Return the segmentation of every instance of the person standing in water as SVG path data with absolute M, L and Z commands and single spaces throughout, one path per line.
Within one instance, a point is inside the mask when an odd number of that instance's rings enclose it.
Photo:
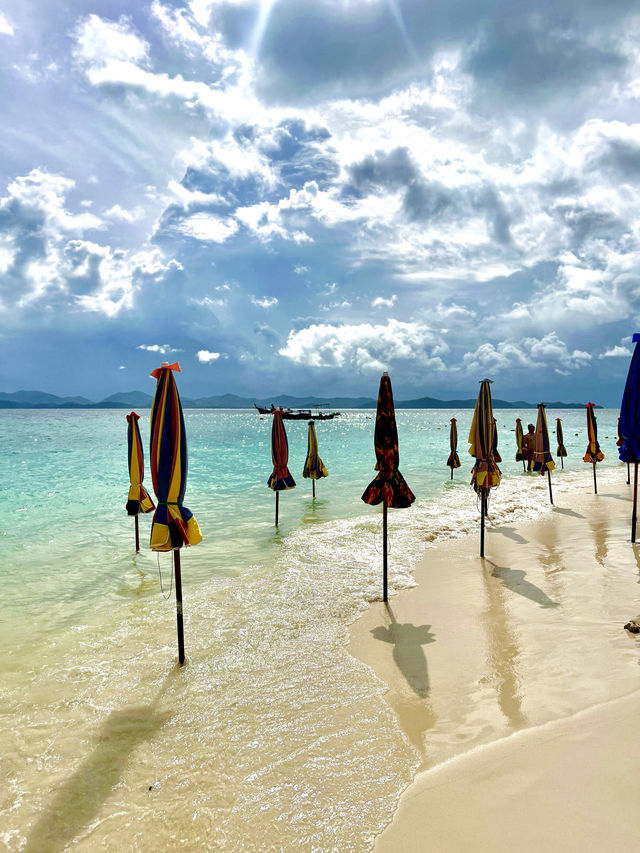
M 528 426 L 528 432 L 524 435 L 522 444 L 525 457 L 527 461 L 527 471 L 529 472 L 532 470 L 534 457 L 535 445 L 535 427 L 531 422 Z

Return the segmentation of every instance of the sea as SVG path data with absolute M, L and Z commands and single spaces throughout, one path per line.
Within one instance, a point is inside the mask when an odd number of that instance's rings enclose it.
M 280 493 L 279 526 L 274 524 L 275 494 L 266 485 L 271 470 L 270 417 L 246 410 L 185 410 L 189 478 L 184 502 L 198 520 L 204 541 L 181 552 L 187 665 L 178 667 L 172 557 L 148 550 L 151 515 L 140 515 L 141 553 L 134 552 L 134 520 L 125 513 L 128 479 L 125 411 L 115 410 L 0 410 L 3 475 L 0 481 L 0 646 L 0 848 L 10 851 L 127 850 L 365 851 L 389 821 L 420 760 L 384 698 L 384 687 L 371 670 L 348 653 L 349 626 L 382 592 L 382 508 L 363 505 L 360 496 L 373 476 L 375 411 L 352 410 L 316 425 L 319 451 L 330 475 L 313 485 L 301 476 L 307 450 L 307 421 L 286 421 L 290 466 L 297 488 Z M 414 585 L 413 570 L 428 548 L 479 529 L 479 505 L 469 484 L 472 461 L 466 450 L 472 410 L 397 410 L 401 471 L 417 498 L 412 508 L 389 511 L 389 593 Z M 489 525 L 516 523 L 549 512 L 547 479 L 524 474 L 515 457 L 515 417 L 536 423 L 536 410 L 496 410 L 503 481 L 491 496 Z M 554 489 L 565 499 L 592 469 L 582 461 L 587 442 L 585 409 L 547 411 L 553 452 L 555 418 L 561 416 L 568 455 L 553 473 Z M 596 470 L 604 482 L 625 478 L 616 448 L 617 410 L 597 410 L 599 438 L 605 457 Z M 448 467 L 450 418 L 457 417 L 461 466 L 451 475 Z M 152 494 L 148 462 L 149 411 L 141 410 L 140 428 L 145 449 L 146 485 Z

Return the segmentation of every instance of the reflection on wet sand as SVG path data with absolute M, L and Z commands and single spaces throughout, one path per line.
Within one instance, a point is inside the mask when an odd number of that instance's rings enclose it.
M 602 567 L 606 569 L 606 560 L 608 552 L 608 546 L 609 526 L 605 518 L 591 518 L 589 522 L 592 531 L 595 547 L 595 558 Z
M 495 687 L 499 707 L 513 728 L 521 728 L 526 725 L 527 720 L 523 712 L 517 670 L 517 662 L 520 652 L 506 605 L 504 587 L 496 581 L 497 576 L 495 572 L 498 568 L 488 560 L 483 560 L 483 577 L 487 598 L 487 608 L 484 615 L 487 636 L 488 654 L 488 661 L 491 671 L 489 677 Z

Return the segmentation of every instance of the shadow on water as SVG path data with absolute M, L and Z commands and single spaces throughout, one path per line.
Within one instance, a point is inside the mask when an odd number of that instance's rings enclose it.
M 546 593 L 534 584 L 526 580 L 526 573 L 522 570 L 505 567 L 501 567 L 489 560 L 485 561 L 493 567 L 492 577 L 499 579 L 506 588 L 537 603 L 542 607 L 548 608 L 560 606 L 555 602 L 548 597 Z
M 595 547 L 595 556 L 598 563 L 604 568 L 606 568 L 606 561 L 608 553 L 608 548 L 609 528 L 607 522 L 601 519 L 591 519 L 590 526 L 592 531 Z
M 85 759 L 74 774 L 61 786 L 48 808 L 31 829 L 24 853 L 57 853 L 65 849 L 73 840 L 96 816 L 118 782 L 130 756 L 140 744 L 153 738 L 158 731 L 172 716 L 172 712 L 158 712 L 158 705 L 172 676 L 168 676 L 154 700 L 148 705 L 129 706 L 111 713 L 97 735 L 95 748 Z
M 599 493 L 601 497 L 604 497 L 617 499 L 626 503 L 632 503 L 632 497 L 628 495 L 623 495 L 612 493 Z
M 570 509 L 566 508 L 562 508 L 555 506 L 552 507 L 552 512 L 577 518 L 584 518 L 584 516 Z
M 528 540 L 526 539 L 516 532 L 515 528 L 503 526 L 500 527 L 492 528 L 491 533 L 498 533 L 520 544 L 527 544 Z
M 421 698 L 427 698 L 430 688 L 426 656 L 422 647 L 427 644 L 435 642 L 435 636 L 430 630 L 430 625 L 416 626 L 410 623 L 397 623 L 391 608 L 387 603 L 386 608 L 391 620 L 390 627 L 378 626 L 371 631 L 374 638 L 381 641 L 393 644 L 393 659 L 412 691 Z

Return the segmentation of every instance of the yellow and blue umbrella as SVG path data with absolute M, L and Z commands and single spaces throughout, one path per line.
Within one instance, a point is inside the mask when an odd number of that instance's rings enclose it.
M 315 481 L 328 476 L 328 472 L 318 452 L 318 445 L 314 421 L 310 420 L 308 426 L 308 450 L 302 474 L 303 478 L 308 478 L 312 480 L 313 497 L 315 497 Z
M 144 477 L 144 456 L 138 422 L 140 416 L 133 411 L 126 418 L 128 425 L 127 432 L 128 454 L 128 462 L 130 485 L 126 507 L 128 515 L 135 516 L 135 536 L 136 552 L 140 552 L 139 543 L 139 533 L 138 514 L 154 511 L 155 506 L 150 496 L 142 484 Z
M 516 418 L 515 436 L 516 440 L 516 455 L 515 457 L 516 461 L 522 461 L 523 465 L 523 471 L 526 471 L 525 462 L 525 456 L 523 448 L 523 430 L 521 418 Z
M 186 490 L 188 466 L 187 445 L 183 412 L 173 372 L 181 372 L 178 363 L 164 364 L 150 375 L 158 380 L 151 410 L 151 469 L 153 485 L 158 504 L 152 523 L 150 546 L 154 551 L 172 551 L 174 556 L 179 656 L 180 664 L 184 662 L 183 622 L 180 553 L 182 546 L 196 545 L 203 539 L 197 522 L 191 511 L 183 503 Z
M 632 542 L 636 542 L 637 502 L 638 466 L 640 459 L 640 334 L 633 334 L 633 342 L 636 344 L 630 365 L 622 401 L 619 422 L 619 435 L 624 440 L 619 450 L 619 457 L 621 461 L 634 464 L 634 481 L 632 527 Z
M 594 491 L 597 495 L 596 463 L 604 459 L 604 454 L 600 448 L 597 437 L 597 423 L 594 412 L 595 404 L 589 401 L 586 406 L 588 444 L 586 452 L 582 460 L 586 463 L 592 463 L 593 467 L 594 485 Z
M 476 461 L 472 469 L 472 476 L 471 483 L 475 491 L 480 495 L 481 509 L 481 530 L 480 555 L 484 558 L 484 527 L 490 489 L 497 487 L 500 483 L 501 473 L 494 456 L 494 448 L 496 444 L 495 433 L 496 429 L 495 420 L 493 416 L 490 386 L 493 380 L 485 379 L 480 382 L 480 389 L 474 412 L 468 440 L 470 445 L 468 452 L 475 457 Z
M 383 600 L 387 602 L 387 507 L 406 508 L 413 503 L 415 497 L 399 470 L 399 457 L 398 438 L 392 389 L 389 374 L 385 371 L 382 376 L 380 382 L 375 424 L 374 441 L 376 460 L 375 470 L 379 472 L 363 493 L 361 499 L 369 505 L 383 504 Z
M 268 487 L 276 492 L 275 524 L 278 525 L 279 505 L 279 491 L 295 488 L 296 484 L 288 468 L 288 442 L 282 416 L 282 409 L 273 411 L 273 418 L 271 438 L 271 446 L 272 460 L 274 467 L 272 472 L 267 481 Z
M 539 472 L 543 477 L 546 471 L 548 476 L 549 492 L 551 505 L 553 502 L 551 481 L 551 471 L 554 470 L 555 466 L 550 449 L 550 443 L 545 409 L 545 405 L 541 403 L 538 406 L 538 414 L 535 434 L 534 451 L 534 463 L 533 468 L 534 472 Z
M 450 437 L 450 451 L 451 451 L 446 464 L 451 470 L 451 480 L 453 480 L 453 473 L 454 469 L 461 467 L 460 460 L 457 451 L 458 436 L 457 429 L 457 422 L 456 418 L 451 418 Z
M 567 457 L 568 454 L 563 442 L 563 431 L 562 422 L 560 418 L 556 418 L 556 427 L 557 449 L 556 456 L 561 459 L 561 467 L 563 470 L 563 458 Z

